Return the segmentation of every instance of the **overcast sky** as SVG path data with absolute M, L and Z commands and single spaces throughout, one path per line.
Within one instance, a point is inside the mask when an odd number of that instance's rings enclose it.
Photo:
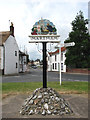
M 31 44 L 27 42 L 31 39 L 27 36 L 31 34 L 31 30 L 33 26 L 35 23 L 36 22 L 41 19 L 41 16 L 44 19 L 48 19 L 52 22 L 53 22 L 57 29 L 58 33 L 59 35 L 60 33 L 60 39 L 63 44 L 63 42 L 66 38 L 67 40 L 68 35 L 72 28 L 71 23 L 75 18 L 80 9 L 83 13 L 86 20 L 88 17 L 88 4 L 89 0 L 0 0 L 0 31 L 8 31 L 10 25 L 9 20 L 14 23 L 15 33 L 16 40 L 20 49 L 24 49 L 24 44 L 27 49 L 29 54 L 30 54 L 30 59 L 35 59 L 40 58 L 42 57 L 40 52 L 38 52 L 37 48 L 41 49 L 41 45 L 37 46 L 35 44 Z M 52 48 L 53 50 L 53 46 L 52 44 Z

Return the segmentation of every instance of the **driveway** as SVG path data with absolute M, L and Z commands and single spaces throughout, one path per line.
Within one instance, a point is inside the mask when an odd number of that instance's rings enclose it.
M 5 118 L 88 118 L 88 97 L 87 95 L 79 94 L 61 94 L 61 96 L 70 104 L 72 111 L 73 109 L 74 114 L 70 116 L 71 115 L 61 116 L 56 116 L 50 115 L 46 116 L 38 115 L 24 116 L 19 114 L 19 110 L 21 109 L 22 104 L 23 104 L 25 99 L 30 95 L 28 94 L 19 94 L 15 95 L 9 96 L 3 99 L 2 102 L 2 117 Z

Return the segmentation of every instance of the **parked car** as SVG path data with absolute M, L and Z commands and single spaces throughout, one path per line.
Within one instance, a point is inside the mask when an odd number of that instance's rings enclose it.
M 35 69 L 38 67 L 36 65 L 32 65 L 32 68 Z

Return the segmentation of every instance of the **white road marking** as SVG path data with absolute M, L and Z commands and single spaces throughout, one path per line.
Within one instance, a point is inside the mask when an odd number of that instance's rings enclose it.
M 73 80 L 76 81 L 81 81 L 79 80 Z
M 33 76 L 40 76 L 38 75 L 30 75 Z
M 15 77 L 21 77 L 19 76 L 12 76 Z

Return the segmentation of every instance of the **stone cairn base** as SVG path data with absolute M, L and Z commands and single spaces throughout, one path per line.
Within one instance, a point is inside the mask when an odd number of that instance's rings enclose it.
M 21 111 L 20 109 L 20 114 L 23 115 L 30 115 L 37 114 L 41 115 L 39 114 L 44 115 L 59 115 L 72 114 L 73 112 L 70 107 L 68 103 L 54 90 L 51 88 L 39 88 L 37 89 L 36 89 L 32 95 L 27 98 L 22 106 Z

